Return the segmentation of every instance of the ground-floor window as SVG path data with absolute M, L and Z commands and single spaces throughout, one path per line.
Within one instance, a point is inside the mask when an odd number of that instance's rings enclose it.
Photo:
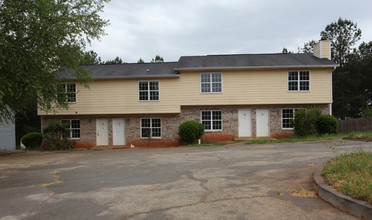
M 293 121 L 295 116 L 295 112 L 300 109 L 296 108 L 283 108 L 282 111 L 282 129 L 293 129 Z
M 204 126 L 206 131 L 221 131 L 222 129 L 222 111 L 220 110 L 204 110 L 202 111 L 201 112 L 201 122 Z
M 142 118 L 141 121 L 141 137 L 144 138 L 150 137 L 157 138 L 161 138 L 161 119 L 159 118 Z
M 71 138 L 80 138 L 80 120 L 76 119 L 72 119 L 74 120 L 61 120 L 61 123 L 66 125 L 70 132 L 68 137 Z

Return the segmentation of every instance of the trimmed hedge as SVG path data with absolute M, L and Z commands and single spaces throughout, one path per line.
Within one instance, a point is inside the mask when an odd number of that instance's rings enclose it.
M 336 118 L 334 116 L 330 115 L 321 115 L 318 119 L 316 123 L 316 127 L 319 134 L 336 134 L 338 130 L 338 122 Z
M 43 135 L 41 133 L 37 132 L 32 132 L 25 135 L 21 138 L 21 141 L 25 146 L 28 149 L 40 148 L 42 143 L 43 137 Z
M 202 124 L 195 121 L 185 121 L 179 126 L 179 130 L 178 133 L 181 138 L 183 144 L 192 144 L 194 143 L 203 136 L 204 132 L 204 127 Z

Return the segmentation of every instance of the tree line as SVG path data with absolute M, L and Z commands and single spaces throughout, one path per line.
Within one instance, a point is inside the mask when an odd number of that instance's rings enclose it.
M 79 60 L 80 65 L 102 65 L 121 64 L 125 64 L 128 62 L 125 62 L 118 56 L 112 60 L 102 61 L 101 57 L 94 51 L 92 50 L 85 52 L 82 51 L 81 53 L 81 57 L 80 62 Z M 164 58 L 159 55 L 156 55 L 155 58 L 152 58 L 151 63 L 159 63 L 164 62 Z M 136 62 L 139 63 L 145 63 L 145 61 L 141 58 Z

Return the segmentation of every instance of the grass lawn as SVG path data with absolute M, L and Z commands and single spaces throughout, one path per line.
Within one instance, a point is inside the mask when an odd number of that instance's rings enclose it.
M 245 142 L 245 144 L 259 144 L 278 143 L 286 143 L 303 142 L 308 141 L 329 140 L 334 140 L 346 138 L 347 139 L 358 139 L 358 140 L 362 139 L 366 141 L 372 141 L 372 132 L 351 132 L 353 133 L 343 134 L 322 135 L 321 136 L 317 135 L 312 136 L 300 137 L 295 137 L 280 139 L 255 139 Z
M 365 201 L 372 205 L 372 152 L 367 152 L 360 150 L 355 152 L 347 154 L 343 154 L 335 157 L 328 161 L 324 169 L 321 174 L 324 176 L 324 180 L 329 184 L 335 188 L 342 193 L 350 196 L 353 198 Z

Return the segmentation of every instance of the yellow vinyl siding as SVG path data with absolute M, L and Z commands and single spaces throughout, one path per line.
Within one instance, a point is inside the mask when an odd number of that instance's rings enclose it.
M 120 80 L 97 80 L 89 84 L 90 88 L 85 88 L 77 82 L 77 104 L 70 104 L 69 110 L 57 110 L 57 115 L 94 115 L 125 114 L 151 114 L 180 113 L 180 106 L 205 105 L 252 105 L 275 104 L 322 104 L 331 103 L 331 72 L 330 68 L 325 68 L 321 69 L 292 69 L 295 70 L 310 70 L 310 91 L 302 92 L 289 92 L 287 86 L 287 69 L 257 70 L 243 70 L 217 71 L 222 73 L 222 93 L 213 94 L 200 94 L 200 75 L 201 71 L 189 71 L 181 72 L 179 78 L 159 79 L 159 85 L 160 101 L 138 101 L 138 80 L 134 79 Z M 45 115 L 45 112 L 40 111 L 39 115 Z
M 222 81 L 223 83 L 222 94 L 200 94 L 200 72 L 195 72 L 181 73 L 179 95 L 181 105 L 245 105 L 268 104 L 280 104 L 331 103 L 331 77 L 330 70 L 312 69 L 310 72 L 310 92 L 289 92 L 287 86 L 287 70 L 267 70 L 235 71 L 222 71 L 223 77 Z

